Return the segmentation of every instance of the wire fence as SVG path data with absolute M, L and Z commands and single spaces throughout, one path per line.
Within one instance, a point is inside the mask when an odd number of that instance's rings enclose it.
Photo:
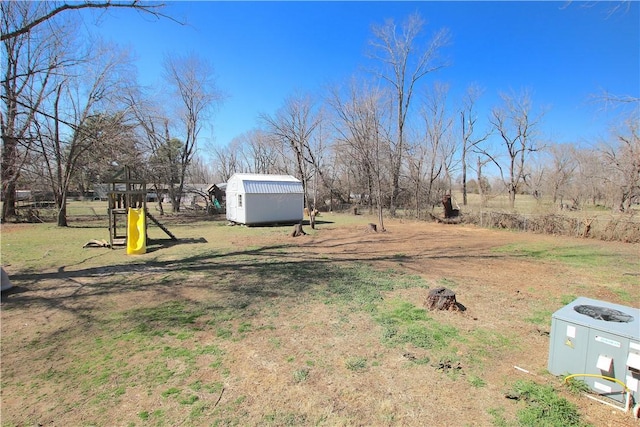
M 474 224 L 483 227 L 505 229 L 545 234 L 599 239 L 607 241 L 619 241 L 627 243 L 640 243 L 640 222 L 638 218 L 631 216 L 589 217 L 579 218 L 571 216 L 558 214 L 526 214 L 489 211 L 465 213 L 461 218 L 461 222 Z

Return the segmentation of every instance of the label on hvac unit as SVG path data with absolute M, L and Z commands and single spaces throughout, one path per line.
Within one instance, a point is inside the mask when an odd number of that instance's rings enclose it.
M 576 330 L 575 326 L 569 325 L 567 325 L 566 332 L 567 337 L 571 338 L 575 338 L 576 336 Z
M 601 383 L 594 381 L 594 388 L 601 391 L 605 393 L 610 393 L 612 392 L 612 388 L 611 387 Z
M 594 340 L 614 347 L 619 348 L 621 347 L 621 343 L 617 341 L 613 340 L 600 336 L 596 336 Z
M 639 388 L 639 380 L 630 375 L 626 375 L 626 386 L 631 390 L 635 392 L 636 392 L 640 391 Z
M 640 343 L 630 342 L 629 345 L 630 349 L 639 350 L 640 352 Z

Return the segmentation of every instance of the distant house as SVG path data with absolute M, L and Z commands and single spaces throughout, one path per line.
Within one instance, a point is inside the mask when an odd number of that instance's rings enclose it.
M 238 173 L 229 178 L 226 189 L 226 218 L 230 221 L 236 223 L 250 225 L 282 223 L 297 223 L 303 220 L 303 189 L 301 181 L 289 175 L 246 174 Z
M 209 196 L 208 191 L 210 184 L 185 184 L 181 198 L 181 203 L 187 208 L 204 208 L 210 204 Z M 204 204 L 204 206 L 200 205 Z

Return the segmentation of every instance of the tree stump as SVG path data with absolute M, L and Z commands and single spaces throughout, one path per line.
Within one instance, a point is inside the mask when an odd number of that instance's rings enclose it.
M 297 237 L 302 235 L 306 235 L 307 233 L 303 231 L 302 224 L 299 223 L 295 225 L 293 230 L 290 236 L 293 237 Z
M 583 218 L 583 223 L 585 226 L 582 236 L 583 238 L 587 238 L 589 235 L 591 228 L 592 223 L 595 218 L 585 218 L 584 220 Z
M 367 229 L 368 232 L 376 232 L 377 234 L 377 225 L 373 223 L 369 223 Z
M 460 212 L 459 209 L 454 209 L 452 205 L 451 196 L 452 195 L 444 195 L 442 201 L 444 209 L 444 217 L 447 218 L 453 218 L 458 217 Z
M 451 290 L 443 287 L 439 287 L 433 289 L 429 291 L 428 296 L 426 303 L 427 308 L 431 310 L 436 309 L 441 310 L 445 310 L 458 311 L 460 308 L 458 302 L 457 304 L 455 293 Z

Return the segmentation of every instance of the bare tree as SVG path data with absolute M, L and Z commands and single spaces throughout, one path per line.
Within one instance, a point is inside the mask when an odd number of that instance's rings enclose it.
M 573 209 L 578 209 L 587 202 L 595 205 L 603 198 L 604 194 L 603 182 L 604 182 L 603 176 L 607 174 L 603 167 L 603 163 L 598 151 L 592 148 L 586 148 L 580 149 L 576 148 L 574 153 L 576 164 L 575 177 L 566 188 L 565 193 L 566 197 L 571 200 L 571 206 L 564 205 Z
M 110 0 L 101 2 L 93 1 L 88 1 L 72 3 L 51 1 L 46 3 L 46 6 L 31 16 L 26 20 L 20 22 L 3 32 L 0 37 L 0 41 L 10 40 L 26 34 L 38 26 L 52 19 L 57 15 L 65 11 L 85 9 L 90 8 L 94 9 L 123 8 L 134 9 L 154 16 L 158 18 L 163 17 L 173 19 L 159 12 L 165 5 L 161 3 L 151 4 L 146 4 L 138 0 L 124 1 L 120 2 Z M 8 1 L 5 3 L 17 3 L 19 2 Z
M 282 156 L 279 155 L 278 142 L 274 137 L 267 132 L 261 129 L 255 129 L 241 136 L 243 140 L 245 148 L 244 153 L 246 163 L 250 171 L 261 174 L 277 174 L 282 173 L 286 169 L 282 163 Z
M 63 27 L 53 25 L 15 37 L 2 40 L 3 55 L 2 96 L 2 114 L 0 118 L 0 125 L 2 133 L 2 156 L 1 171 L 3 207 L 1 218 L 2 222 L 15 215 L 15 201 L 16 184 L 34 141 L 34 122 L 44 100 L 53 90 L 53 76 L 58 69 L 67 65 L 67 56 L 63 55 L 66 49 L 64 43 L 67 33 Z M 8 2 L 2 1 L 0 5 L 1 34 L 6 34 L 30 21 L 32 17 L 41 13 L 46 9 L 46 4 L 37 2 Z
M 415 213 L 416 218 L 420 218 L 422 206 L 429 204 L 429 198 L 425 195 L 430 192 L 430 185 L 425 192 L 424 187 L 425 182 L 430 182 L 427 176 L 429 170 L 434 170 L 428 166 L 436 160 L 430 155 L 428 147 L 425 143 L 416 143 L 407 150 L 407 156 L 408 177 L 413 189 L 413 197 Z M 416 140 L 424 139 L 424 137 L 416 137 Z M 425 194 L 424 200 L 422 195 Z
M 452 142 L 451 134 L 453 122 L 446 110 L 446 99 L 449 85 L 436 83 L 432 89 L 425 91 L 425 100 L 420 111 L 420 115 L 423 122 L 423 133 L 416 138 L 416 144 L 408 144 L 407 157 L 409 172 L 409 178 L 412 183 L 416 215 L 419 219 L 422 207 L 436 206 L 435 190 L 438 182 L 443 182 L 450 176 L 448 172 L 449 164 L 453 156 L 455 146 Z
M 396 131 L 395 138 L 391 145 L 391 187 L 390 210 L 391 216 L 395 215 L 397 200 L 400 190 L 400 177 L 405 145 L 405 128 L 415 88 L 418 82 L 428 74 L 441 68 L 446 64 L 438 58 L 440 51 L 448 42 L 449 36 L 448 31 L 443 29 L 436 32 L 424 48 L 418 47 L 419 39 L 423 31 L 424 21 L 419 14 L 414 13 L 398 28 L 393 20 L 388 20 L 382 25 L 373 26 L 372 30 L 374 38 L 371 42 L 373 49 L 372 58 L 382 63 L 382 69 L 376 74 L 393 88 L 395 108 Z
M 616 0 L 612 1 L 608 1 L 600 2 L 598 1 L 578 2 L 581 7 L 589 8 L 594 6 L 598 4 L 607 4 L 607 9 L 604 14 L 605 20 L 618 13 L 622 14 L 626 13 L 630 10 L 633 0 Z M 563 8 L 568 8 L 573 2 L 574 4 L 573 0 L 565 0 Z
M 618 200 L 613 206 L 622 212 L 630 212 L 631 204 L 640 200 L 640 124 L 639 117 L 636 111 L 624 121 L 622 128 L 615 131 L 615 142 L 610 144 L 603 144 L 600 149 L 607 173 L 604 177 L 606 182 L 611 182 L 615 190 L 611 192 Z
M 214 153 L 216 161 L 216 175 L 221 182 L 227 182 L 230 177 L 235 173 L 242 172 L 244 171 L 241 165 L 241 161 L 237 156 L 241 154 L 242 144 L 238 139 L 233 139 L 229 145 L 222 147 L 214 147 Z
M 204 121 L 211 117 L 212 109 L 216 104 L 222 101 L 223 96 L 216 85 L 212 66 L 206 61 L 193 54 L 183 56 L 165 56 L 164 65 L 165 79 L 177 102 L 173 113 L 175 120 L 166 123 L 167 132 L 172 131 L 181 136 L 182 145 L 179 152 L 178 179 L 172 190 L 171 204 L 173 212 L 180 211 L 181 198 L 188 168 L 196 152 L 198 140 Z
M 385 171 L 383 159 L 388 136 L 385 126 L 384 107 L 384 96 L 382 92 L 367 88 L 359 89 L 352 84 L 344 100 L 337 90 L 333 91 L 330 102 L 337 116 L 336 130 L 340 144 L 347 146 L 352 153 L 355 162 L 365 168 L 370 188 L 369 194 L 374 195 L 377 208 L 379 230 L 384 231 L 383 202 L 383 187 Z
M 181 146 L 182 142 L 177 139 L 173 141 L 170 137 L 168 127 L 169 119 L 167 114 L 157 101 L 142 93 L 139 88 L 131 88 L 126 95 L 126 102 L 134 117 L 140 142 L 144 152 L 144 168 L 141 174 L 157 195 L 157 205 L 160 215 L 164 215 L 163 199 L 164 199 L 165 186 L 169 185 L 169 190 L 173 189 L 177 174 L 173 172 L 177 161 L 176 146 Z
M 187 181 L 192 184 L 213 184 L 214 178 L 213 170 L 212 166 L 208 163 L 206 159 L 196 154 L 192 160 L 187 172 Z
M 543 158 L 538 161 L 532 159 L 527 165 L 527 179 L 525 182 L 527 193 L 533 197 L 539 203 L 545 193 L 545 182 L 550 172 L 548 168 L 544 166 Z
M 600 103 L 606 108 L 617 108 L 624 105 L 630 105 L 633 109 L 640 101 L 640 97 L 631 95 L 626 95 L 614 94 L 607 91 L 603 91 L 593 97 L 595 101 Z
M 350 157 L 344 155 L 344 152 L 334 138 L 331 139 L 335 142 L 330 147 L 330 160 L 323 166 L 322 181 L 325 191 L 323 202 L 325 202 L 324 206 L 328 207 L 329 211 L 333 211 L 337 203 L 342 204 L 346 204 L 350 194 L 348 170 L 351 165 Z
M 462 184 L 463 200 L 463 205 L 466 206 L 468 202 L 467 193 L 467 159 L 469 152 L 479 153 L 479 145 L 486 140 L 487 140 L 491 133 L 490 129 L 478 136 L 476 127 L 478 118 L 475 109 L 476 102 L 483 92 L 477 85 L 471 85 L 468 88 L 464 98 L 462 110 L 460 111 L 461 121 L 462 144 L 461 151 Z
M 65 69 L 66 73 L 56 78 L 55 91 L 50 98 L 46 109 L 52 113 L 39 115 L 36 124 L 38 145 L 37 152 L 41 157 L 45 170 L 45 174 L 54 195 L 57 211 L 57 226 L 67 226 L 67 193 L 78 165 L 88 150 L 97 144 L 107 144 L 109 130 L 114 124 L 109 120 L 100 120 L 99 110 L 107 111 L 115 115 L 116 123 L 122 120 L 118 96 L 130 72 L 126 67 L 128 63 L 128 56 L 112 46 L 91 45 L 91 56 L 87 55 L 86 60 L 73 68 L 69 67 Z
M 543 114 L 532 116 L 532 101 L 527 90 L 518 95 L 502 93 L 501 97 L 503 102 L 503 106 L 494 108 L 491 114 L 490 121 L 494 128 L 499 134 L 502 141 L 502 145 L 508 156 L 508 177 L 504 176 L 503 170 L 497 162 L 501 175 L 509 194 L 509 203 L 512 210 L 515 206 L 515 200 L 521 184 L 527 179 L 526 167 L 529 157 L 540 149 L 536 143 L 536 131 Z
M 2 163 L 1 172 L 3 205 L 1 221 L 15 215 L 15 190 L 25 159 L 29 158 L 29 152 L 32 147 L 34 128 L 34 118 L 37 113 L 47 113 L 40 108 L 44 98 L 56 91 L 51 77 L 61 69 L 83 58 L 73 58 L 68 53 L 61 55 L 67 49 L 63 47 L 70 37 L 70 29 L 75 27 L 60 22 L 62 17 L 73 16 L 62 12 L 73 10 L 86 9 L 128 8 L 159 17 L 167 17 L 160 12 L 163 4 L 148 4 L 138 1 L 109 1 L 99 2 L 91 1 L 75 2 L 56 2 L 0 1 L 0 38 L 4 52 L 3 59 L 2 93 L 3 109 L 0 124 L 2 131 Z
M 487 178 L 484 176 L 482 171 L 484 166 L 489 163 L 493 162 L 493 158 L 489 155 L 485 154 L 484 155 L 478 154 L 476 164 L 477 183 L 477 187 L 478 193 L 480 197 L 480 206 L 483 208 L 486 204 L 487 199 L 489 194 L 490 186 Z
M 279 142 L 274 137 L 264 130 L 256 128 L 242 134 L 233 139 L 230 144 L 224 147 L 214 147 L 213 150 L 216 158 L 217 172 L 220 179 L 225 182 L 235 173 L 281 174 L 284 174 L 287 169 L 283 163 L 282 149 L 278 147 Z
M 578 165 L 575 146 L 572 144 L 557 144 L 549 147 L 549 152 L 551 156 L 550 161 L 546 162 L 548 171 L 546 181 L 552 196 L 553 203 L 559 203 L 562 208 L 564 205 L 564 198 L 567 193 L 573 179 L 575 179 L 575 175 Z
M 448 171 L 448 165 L 456 148 L 452 144 L 451 134 L 453 122 L 453 118 L 447 114 L 446 107 L 446 99 L 448 91 L 448 85 L 436 84 L 432 90 L 427 92 L 426 101 L 421 112 L 424 123 L 425 134 L 423 140 L 423 144 L 427 157 L 425 176 L 427 188 L 425 194 L 427 203 L 434 205 L 434 185 L 437 180 L 446 178 L 450 175 Z M 450 182 L 448 182 L 449 192 L 451 188 Z
M 310 97 L 288 97 L 283 107 L 276 112 L 275 116 L 261 114 L 261 119 L 266 123 L 268 132 L 280 141 L 291 151 L 295 159 L 296 175 L 302 180 L 304 195 L 304 204 L 311 212 L 316 206 L 311 206 L 307 196 L 310 182 L 313 173 L 318 170 L 318 160 L 319 154 L 313 144 L 313 136 L 321 121 L 321 116 L 315 112 Z
M 575 176 L 568 188 L 574 207 L 578 207 L 587 202 L 595 205 L 600 203 L 616 211 L 628 211 L 631 203 L 638 199 L 637 182 L 638 173 L 637 168 L 640 163 L 638 145 L 638 124 L 640 120 L 640 111 L 638 107 L 640 100 L 636 95 L 615 94 L 607 91 L 602 91 L 592 96 L 592 100 L 600 105 L 601 109 L 618 114 L 617 121 L 612 127 L 607 139 L 596 144 L 592 148 L 574 149 L 575 162 L 577 166 Z

